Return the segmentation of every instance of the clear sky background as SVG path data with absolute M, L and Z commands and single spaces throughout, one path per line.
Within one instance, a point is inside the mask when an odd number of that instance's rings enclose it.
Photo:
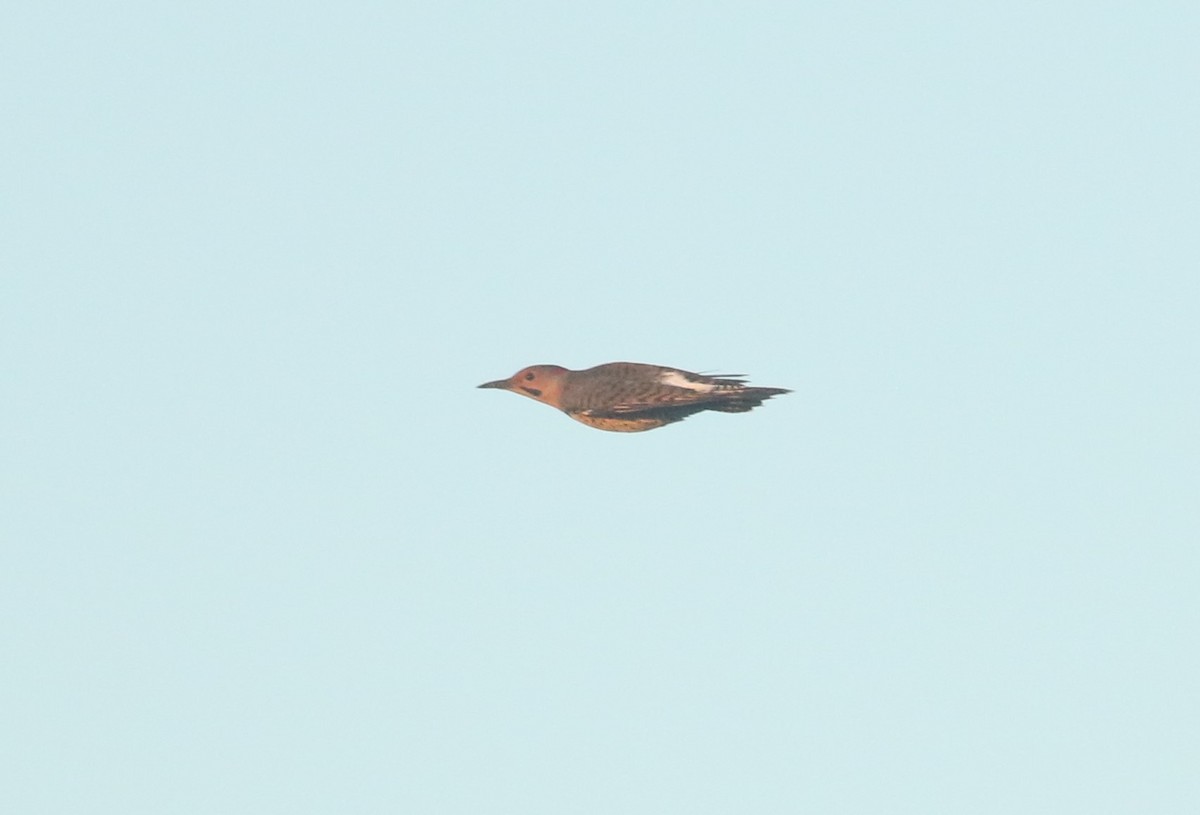
M 0 682 L 0 810 L 11 813 L 515 813 L 1192 813 L 1200 811 L 1199 309 L 1200 301 L 1200 7 L 1193 3 L 233 3 L 66 3 L 10 8 L 0 39 L 4 81 L 0 264 Z M 648 434 L 599 433 L 531 401 L 474 386 L 537 362 L 582 368 L 619 359 L 738 374 L 796 391 L 746 415 L 705 414 Z

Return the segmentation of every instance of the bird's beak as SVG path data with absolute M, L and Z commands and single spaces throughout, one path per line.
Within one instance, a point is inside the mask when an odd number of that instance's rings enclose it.
M 503 379 L 484 383 L 478 386 L 478 388 L 509 389 L 510 387 L 510 381 L 507 379 Z

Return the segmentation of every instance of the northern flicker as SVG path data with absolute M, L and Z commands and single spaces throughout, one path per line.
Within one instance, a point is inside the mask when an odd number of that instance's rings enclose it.
M 639 432 L 664 426 L 705 410 L 734 413 L 750 411 L 772 396 L 791 392 L 781 388 L 751 387 L 741 381 L 742 375 L 710 377 L 669 367 L 627 362 L 614 362 L 579 371 L 572 371 L 556 365 L 537 365 L 525 368 L 509 378 L 485 383 L 477 387 L 509 390 L 557 408 L 576 420 L 592 427 L 612 432 Z

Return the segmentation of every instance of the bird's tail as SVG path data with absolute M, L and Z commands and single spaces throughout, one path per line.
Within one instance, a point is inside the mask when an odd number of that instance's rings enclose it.
M 774 396 L 790 393 L 790 389 L 759 387 L 747 387 L 734 391 L 729 391 L 721 393 L 719 398 L 712 401 L 706 408 L 714 411 L 735 413 L 742 412 L 747 412 L 762 405 L 764 401 Z

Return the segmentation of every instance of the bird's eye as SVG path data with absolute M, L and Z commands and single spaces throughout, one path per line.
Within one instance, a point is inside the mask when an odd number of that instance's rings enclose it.
M 535 379 L 535 374 L 531 372 L 525 374 L 524 379 L 527 381 L 531 381 Z

